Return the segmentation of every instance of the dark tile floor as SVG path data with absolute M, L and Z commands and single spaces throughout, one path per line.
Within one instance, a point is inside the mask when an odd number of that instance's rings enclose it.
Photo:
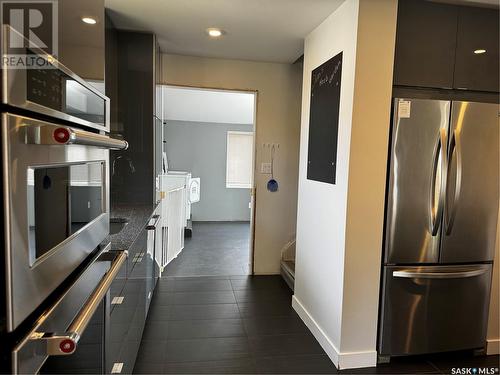
M 214 276 L 237 275 L 248 275 L 250 272 L 249 264 L 250 256 L 249 242 L 250 238 L 250 223 L 246 222 L 193 222 L 193 234 L 192 238 L 186 238 L 185 243 L 185 247 L 181 254 L 168 265 L 166 273 L 170 276 Z
M 291 292 L 279 276 L 223 276 L 219 277 L 180 278 L 170 277 L 160 280 L 154 295 L 135 368 L 133 373 L 198 374 L 221 374 L 225 373 L 242 374 L 288 373 L 314 374 L 338 372 L 318 343 L 291 307 Z M 420 357 L 394 360 L 390 364 L 372 368 L 341 371 L 341 373 L 378 374 L 451 373 L 452 367 L 499 367 L 499 356 L 474 357 L 467 353 L 456 353 L 452 355 Z

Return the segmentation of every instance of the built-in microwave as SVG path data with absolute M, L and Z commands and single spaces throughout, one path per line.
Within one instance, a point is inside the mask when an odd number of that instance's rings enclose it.
M 109 99 L 95 87 L 76 75 L 56 59 L 35 47 L 25 47 L 20 55 L 18 50 L 16 56 L 21 56 L 27 61 L 35 61 L 30 67 L 4 66 L 2 70 L 2 104 L 31 111 L 40 114 L 71 122 L 71 123 L 108 132 L 110 131 L 109 118 Z M 2 56 L 7 57 L 11 55 L 8 50 L 10 34 L 17 32 L 8 25 L 4 25 L 2 31 Z M 24 45 L 33 44 L 28 42 Z M 23 39 L 21 35 L 16 36 Z
M 55 122 L 49 122 L 3 112 L 1 118 L 2 163 L 3 177 L 4 236 L 7 300 L 6 328 L 10 333 L 49 296 L 98 246 L 109 235 L 109 149 L 123 149 L 127 147 L 127 142 Z

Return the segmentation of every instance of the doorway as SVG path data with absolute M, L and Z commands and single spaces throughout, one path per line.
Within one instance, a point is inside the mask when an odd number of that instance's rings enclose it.
M 166 276 L 181 277 L 248 275 L 252 273 L 253 247 L 254 202 L 253 198 L 254 182 L 256 92 L 200 88 L 167 85 L 162 88 L 165 108 L 163 126 L 166 173 L 189 172 L 192 178 L 199 179 L 199 200 L 191 203 L 186 227 L 183 250 L 166 266 Z

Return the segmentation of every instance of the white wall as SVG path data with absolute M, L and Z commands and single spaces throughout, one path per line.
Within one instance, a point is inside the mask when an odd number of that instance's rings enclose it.
M 345 362 L 340 361 L 342 367 L 351 367 L 351 359 L 354 365 L 372 365 L 376 363 L 376 353 L 380 270 L 383 242 L 384 210 L 389 137 L 391 118 L 391 106 L 397 11 L 397 0 L 360 0 L 358 23 L 354 102 L 350 149 L 346 236 L 345 249 L 343 307 L 341 350 Z
M 345 238 L 350 138 L 351 131 L 354 88 L 358 7 L 358 0 L 348 0 L 342 5 L 305 39 L 302 111 L 302 121 L 300 143 L 299 192 L 297 222 L 295 300 L 316 323 L 321 332 L 315 335 L 334 362 L 338 365 L 337 353 L 340 349 Z M 307 180 L 307 167 L 311 74 L 312 70 L 342 51 L 343 57 L 340 102 L 336 185 Z
M 162 83 L 176 85 L 233 90 L 257 91 L 256 144 L 255 156 L 256 160 L 255 178 L 256 194 L 255 243 L 254 266 L 256 274 L 279 274 L 281 248 L 295 235 L 298 169 L 301 89 L 302 75 L 301 66 L 296 65 L 207 58 L 165 54 L 162 59 L 164 76 Z M 260 162 L 269 162 L 269 148 L 263 147 L 263 143 L 280 143 L 280 148 L 276 154 L 275 175 L 280 187 L 278 193 L 267 192 L 266 185 L 270 175 L 260 174 Z
M 343 5 L 308 36 L 305 43 L 304 72 L 297 228 L 297 250 L 294 307 L 339 369 L 376 365 L 376 340 L 378 313 L 379 279 L 381 253 L 388 136 L 397 6 L 397 0 L 346 0 Z M 337 165 L 337 185 L 330 185 L 306 180 L 311 70 L 343 50 Z

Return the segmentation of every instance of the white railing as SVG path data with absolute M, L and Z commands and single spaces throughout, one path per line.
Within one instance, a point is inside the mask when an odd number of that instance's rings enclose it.
M 163 237 L 162 256 L 162 263 L 160 268 L 163 274 L 165 268 L 172 260 L 178 256 L 184 247 L 184 220 L 185 212 L 186 187 L 171 190 L 166 192 L 162 192 L 162 198 L 161 202 L 162 212 L 162 231 L 164 238 Z

